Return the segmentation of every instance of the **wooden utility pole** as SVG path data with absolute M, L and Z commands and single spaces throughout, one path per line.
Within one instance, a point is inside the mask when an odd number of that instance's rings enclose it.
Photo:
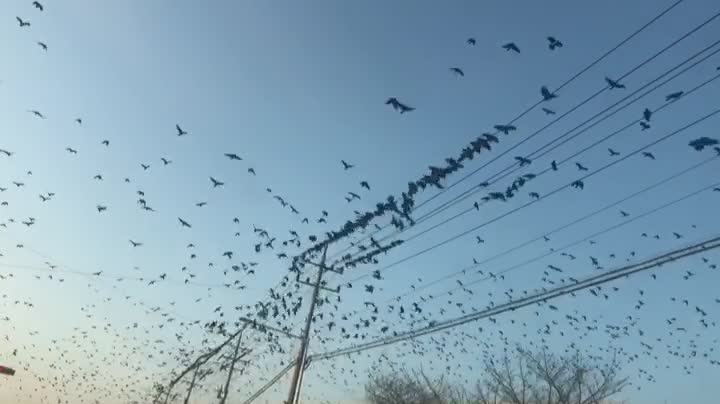
M 251 350 L 245 350 L 240 354 L 240 347 L 242 340 L 242 332 L 241 332 L 237 337 L 237 341 L 232 358 L 231 357 L 230 365 L 221 400 L 220 399 L 220 404 L 225 404 L 227 397 L 229 393 L 229 388 L 230 384 L 234 371 L 236 362 L 240 359 L 248 354 Z M 243 331 L 250 324 L 246 323 L 245 324 L 242 329 Z
M 339 292 L 339 288 L 335 289 L 330 289 L 323 286 L 322 280 L 324 272 L 328 270 L 335 272 L 342 273 L 342 272 L 325 266 L 326 262 L 327 244 L 323 251 L 322 258 L 320 264 L 309 262 L 308 263 L 318 267 L 317 275 L 314 283 L 305 282 L 299 279 L 299 272 L 298 275 L 298 282 L 313 287 L 313 293 L 305 326 L 301 338 L 300 347 L 298 354 L 287 400 L 285 404 L 295 404 L 298 402 L 300 386 L 302 381 L 301 377 L 306 365 L 308 349 L 311 327 L 318 298 L 320 289 L 322 289 L 336 293 Z

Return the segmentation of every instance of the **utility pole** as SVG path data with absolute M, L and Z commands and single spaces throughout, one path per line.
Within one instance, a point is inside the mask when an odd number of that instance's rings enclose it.
M 324 272 L 328 270 L 342 274 L 342 270 L 336 270 L 325 266 L 327 250 L 328 246 L 326 245 L 323 251 L 322 258 L 320 264 L 316 264 L 311 262 L 306 262 L 319 268 L 318 270 L 315 282 L 311 283 L 300 280 L 300 275 L 298 272 L 297 282 L 313 287 L 313 293 L 308 314 L 302 336 L 294 371 L 286 404 L 297 404 L 299 396 L 300 385 L 302 381 L 301 377 L 306 365 L 310 333 L 315 310 L 320 290 L 322 289 L 336 293 L 339 293 L 339 288 L 335 289 L 327 288 L 323 286 L 322 280 Z
M 240 348 L 242 340 L 242 336 L 243 332 L 241 331 L 237 337 L 237 341 L 232 358 L 231 357 L 230 365 L 227 378 L 225 384 L 222 397 L 221 396 L 220 404 L 225 404 L 229 391 L 230 384 L 235 368 L 236 362 L 240 359 L 248 354 L 251 350 L 245 350 L 240 354 Z M 242 329 L 243 331 L 250 324 L 246 323 L 245 324 Z

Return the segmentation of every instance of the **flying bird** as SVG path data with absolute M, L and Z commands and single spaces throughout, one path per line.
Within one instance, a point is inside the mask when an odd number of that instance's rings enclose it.
M 136 242 L 130 239 L 129 241 L 133 247 L 138 247 L 143 245 L 144 244 L 140 242 Z
M 345 160 L 341 160 L 341 162 L 345 171 L 346 171 L 350 169 L 355 167 L 354 165 L 346 162 Z
M 141 168 L 142 166 L 143 170 L 148 170 L 150 167 L 150 165 L 142 164 L 141 162 Z
M 679 99 L 684 93 L 683 91 L 677 91 L 679 92 L 674 92 L 670 94 L 669 94 L 665 97 L 665 101 L 667 102 L 671 101 L 675 101 Z
M 32 5 L 36 8 L 41 11 L 44 11 L 44 6 L 40 3 L 37 1 L 33 1 Z
M 390 105 L 392 106 L 394 110 L 399 110 L 401 115 L 402 113 L 414 111 L 416 109 L 407 105 L 401 102 L 396 98 L 394 97 L 390 97 L 385 103 L 386 105 Z
M 563 47 L 563 43 L 555 38 L 551 36 L 548 36 L 547 39 L 549 43 L 548 42 L 548 47 L 550 50 L 554 50 L 557 48 L 561 48 Z
M 39 41 L 36 43 L 45 51 L 49 50 L 48 49 L 47 45 L 43 42 Z
M 520 167 L 528 165 L 529 165 L 533 162 L 531 160 L 525 157 L 517 156 L 515 157 L 514 157 L 516 161 L 518 161 L 520 165 Z
M 42 113 L 37 110 L 29 110 L 27 111 L 42 119 L 46 119 L 46 118 Z
M 108 140 L 104 140 L 100 143 L 103 145 L 107 147 L 109 147 L 110 143 L 110 141 Z
M 225 185 L 224 182 L 219 181 L 212 177 L 209 177 L 213 185 L 213 187 L 216 187 Z
M 164 165 L 168 165 L 168 164 L 172 163 L 172 161 L 167 159 L 163 157 L 161 157 L 161 161 L 162 161 Z
M 82 125 L 83 121 L 82 118 L 76 118 L 75 121 L 78 125 Z
M 471 38 L 467 39 L 466 43 L 471 46 L 475 46 L 476 44 L 476 39 L 474 38 Z
M 577 167 L 579 171 L 588 171 L 588 168 L 584 166 L 580 163 L 576 162 L 575 164 Z
M 652 160 L 654 160 L 656 159 L 654 155 L 650 152 L 642 152 L 642 156 L 648 158 Z
M 463 70 L 457 67 L 451 67 L 450 69 L 455 75 L 459 76 L 464 77 L 464 73 Z
M 254 169 L 255 168 L 248 168 L 247 172 L 253 175 L 256 175 L 256 173 Z
M 509 134 L 509 132 L 517 130 L 517 128 L 515 126 L 511 125 L 494 125 L 494 129 L 507 135 Z
M 546 86 L 542 86 L 541 89 L 541 94 L 543 98 L 544 101 L 548 101 L 552 99 L 557 97 L 557 95 L 551 92 L 550 91 Z
M 554 115 L 557 113 L 553 110 L 549 110 L 551 109 L 545 108 L 543 106 L 542 111 L 547 115 Z
M 514 42 L 510 42 L 510 43 L 505 44 L 501 47 L 507 51 L 513 51 L 519 54 L 520 53 L 520 49 L 519 48 Z
M 231 160 L 242 160 L 242 158 L 236 154 L 234 153 L 225 153 L 224 155 L 230 159 Z
M 13 155 L 13 152 L 7 151 L 9 150 L 1 149 L 0 148 L 0 153 L 4 154 L 9 157 Z
M 107 210 L 107 207 L 102 205 L 97 205 L 96 208 L 99 213 L 100 213 Z
M 182 227 L 184 227 L 191 228 L 192 226 L 186 221 L 179 217 L 178 218 L 178 219 Z
M 188 133 L 188 132 L 183 130 L 179 125 L 180 124 L 176 124 L 177 136 L 181 136 L 189 134 Z
M 370 190 L 370 186 L 369 186 L 368 182 L 364 181 L 361 181 L 360 184 L 362 188 L 367 188 L 365 189 Z
M 617 81 L 613 80 L 608 77 L 605 77 L 605 80 L 609 86 L 610 89 L 624 89 L 627 87 L 623 84 L 620 84 L 619 81 Z
M 18 21 L 20 27 L 26 27 L 31 25 L 30 22 L 25 21 L 23 20 L 18 16 L 16 16 L 16 20 Z
M 620 155 L 620 153 L 616 151 L 611 148 L 608 148 L 608 150 L 610 154 L 610 156 L 616 156 Z
M 644 131 L 650 129 L 651 127 L 648 123 L 644 121 L 640 121 L 639 123 L 641 127 L 641 130 Z
M 581 180 L 576 180 L 570 185 L 573 187 L 579 189 L 584 189 L 584 182 Z
M 68 153 L 73 154 L 77 154 L 78 152 L 77 150 L 70 147 L 68 147 L 65 149 Z

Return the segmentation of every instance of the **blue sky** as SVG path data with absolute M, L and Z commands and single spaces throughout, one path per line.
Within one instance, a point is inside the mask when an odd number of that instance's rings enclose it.
M 0 64 L 0 148 L 15 152 L 9 159 L 0 154 L 0 198 L 8 203 L 0 211 L 7 228 L 0 229 L 0 273 L 15 275 L 0 282 L 0 315 L 12 317 L 0 330 L 12 348 L 0 350 L 0 362 L 31 369 L 0 387 L 0 398 L 24 404 L 39 403 L 45 391 L 24 395 L 43 383 L 35 379 L 58 374 L 39 358 L 56 339 L 80 369 L 109 367 L 72 344 L 73 328 L 88 329 L 101 353 L 126 355 L 146 365 L 150 381 L 165 377 L 174 363 L 166 358 L 147 359 L 147 341 L 164 340 L 161 351 L 177 352 L 176 332 L 195 348 L 206 337 L 198 327 L 159 326 L 167 313 L 179 322 L 213 318 L 215 306 L 254 305 L 286 273 L 288 261 L 278 260 L 272 252 L 254 253 L 253 225 L 267 229 L 281 243 L 293 228 L 305 236 L 339 228 L 357 210 L 367 210 L 449 156 L 455 156 L 471 140 L 537 102 L 541 85 L 557 86 L 669 5 L 668 1 L 604 2 L 430 2 L 283 2 L 219 1 L 210 5 L 193 1 L 49 2 L 41 13 L 28 2 L 13 0 L 6 5 L 0 35 L 4 63 Z M 388 270 L 373 297 L 376 303 L 407 291 L 420 277 L 426 282 L 518 244 L 710 157 L 687 148 L 688 139 L 714 135 L 715 119 L 651 148 L 658 161 L 634 157 L 587 181 L 585 191 L 566 190 L 476 232 L 487 242 L 479 247 L 471 235 Z M 594 300 L 587 294 L 558 301 L 569 312 L 576 309 L 612 325 L 635 313 L 636 289 L 648 289 L 640 326 L 648 335 L 666 336 L 665 319 L 671 315 L 685 320 L 698 336 L 669 337 L 674 345 L 712 347 L 718 329 L 700 330 L 696 318 L 668 298 L 691 295 L 715 319 L 716 275 L 695 258 L 662 269 L 672 273 L 645 287 L 647 275 L 618 282 L 622 292 L 610 302 Z M 565 265 L 577 275 L 592 272 L 587 255 L 624 257 L 633 249 L 643 258 L 717 233 L 717 194 L 709 192 L 603 236 L 597 243 L 571 249 L 582 261 Z M 561 114 L 604 85 L 604 76 L 618 77 L 717 11 L 711 0 L 687 1 L 563 90 L 550 105 Z M 627 373 L 637 384 L 623 394 L 634 403 L 675 402 L 711 403 L 718 369 L 701 360 L 680 360 L 664 354 L 628 366 Z M 651 131 L 632 129 L 578 157 L 591 170 L 610 162 L 606 147 L 627 153 L 716 109 L 717 83 L 712 83 L 653 117 Z M 659 107 L 667 93 L 691 88 L 716 73 L 717 56 L 533 164 L 528 171 L 539 170 L 639 117 L 643 109 Z M 561 171 L 541 177 L 509 204 L 492 204 L 408 243 L 381 260 L 380 268 L 522 204 L 531 189 L 542 194 L 577 178 L 570 162 Z M 462 185 L 427 205 L 432 207 L 489 176 L 619 99 L 624 94 L 614 90 L 603 94 Z M 713 162 L 621 206 L 632 214 L 643 212 L 717 181 L 718 163 Z M 625 80 L 630 92 L 717 39 L 720 21 L 715 21 Z M 507 276 L 507 284 L 482 283 L 471 305 L 486 306 L 480 295 L 499 302 L 504 291 L 537 288 L 543 265 L 565 261 L 552 257 Z M 354 386 L 325 382 L 331 367 L 310 368 L 307 395 L 314 399 L 362 398 L 362 378 Z M 524 117 L 493 151 L 470 162 L 452 182 L 550 121 L 539 109 Z M 553 237 L 553 247 L 577 240 L 622 220 L 616 208 Z M 281 355 L 258 355 L 257 367 L 237 379 L 243 398 L 281 367 Z M 530 309 L 497 320 L 506 332 L 522 343 L 523 330 L 506 323 L 512 318 L 541 328 L 553 314 L 538 319 Z M 486 265 L 497 271 L 548 251 L 542 242 Z M 233 263 L 259 261 L 256 275 L 223 277 L 227 250 L 235 252 Z M 344 292 L 341 312 L 360 309 L 367 298 L 361 282 Z M 400 116 L 383 103 L 392 96 L 418 109 Z M 639 383 L 636 370 L 667 364 L 671 368 L 653 370 L 658 383 Z M 597 333 L 585 340 L 588 348 L 608 345 L 607 334 Z M 426 223 L 427 227 L 472 205 L 474 198 Z M 550 53 L 544 39 L 550 34 L 564 41 L 564 48 Z M 379 358 L 380 349 L 355 365 L 361 374 Z M 138 189 L 157 212 L 148 214 L 137 207 Z M 295 216 L 270 196 L 281 195 L 302 212 Z M 248 288 L 241 292 L 220 286 L 229 279 L 239 279 Z M 638 337 L 615 342 L 629 351 L 638 352 Z M 454 278 L 427 290 L 436 294 L 456 286 Z M 510 40 L 519 44 L 521 55 L 506 52 L 499 47 Z M 345 346 L 347 342 L 334 338 L 313 351 Z M 440 303 L 426 307 L 442 319 L 459 313 L 440 314 Z M 363 198 L 348 205 L 343 198 L 351 190 Z M 698 276 L 683 282 L 682 272 L 693 267 Z M 314 223 L 324 209 L 329 212 L 328 224 Z M 662 234 L 661 240 L 639 238 L 641 232 Z M 30 27 L 18 28 L 15 15 L 32 22 Z M 411 364 L 428 366 L 429 359 L 402 359 Z M 563 348 L 570 340 L 556 337 L 549 343 Z M 177 123 L 190 133 L 182 138 L 174 135 Z M 225 186 L 213 189 L 209 176 L 225 181 Z M 455 77 L 448 68 L 462 67 L 466 77 Z M 229 161 L 222 153 L 238 153 L 243 161 Z M 334 286 L 357 276 L 331 277 Z M 53 200 L 43 203 L 37 195 L 55 192 Z M 69 273 L 103 271 L 101 278 Z M 178 216 L 190 221 L 192 229 L 180 228 Z M 65 271 L 50 274 L 45 260 Z M 183 284 L 187 271 L 197 275 L 190 285 Z M 19 223 L 30 216 L 37 220 L 31 228 Z M 48 119 L 38 119 L 26 110 L 40 110 Z M 681 371 L 689 362 L 696 367 L 690 376 Z M 357 166 L 344 172 L 341 158 Z M 362 180 L 370 182 L 371 192 L 359 188 Z M 403 350 L 396 346 L 383 352 L 399 355 Z M 166 273 L 168 281 L 146 285 Z M 351 365 L 345 358 L 334 363 L 338 368 Z M 469 36 L 477 39 L 475 48 L 465 45 Z M 94 208 L 99 204 L 109 208 L 100 215 Z M 133 249 L 128 239 L 144 243 Z M 363 267 L 358 276 L 378 268 Z M 436 191 L 422 192 L 420 202 Z M 140 329 L 124 330 L 137 321 Z M 48 44 L 46 53 L 35 42 Z M 173 162 L 164 167 L 161 156 Z M 121 375 L 130 369 L 111 369 Z

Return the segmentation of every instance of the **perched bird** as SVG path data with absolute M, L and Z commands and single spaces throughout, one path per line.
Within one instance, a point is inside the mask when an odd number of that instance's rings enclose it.
M 548 101 L 552 99 L 557 97 L 557 95 L 551 92 L 550 91 L 546 86 L 542 86 L 541 89 L 541 94 L 543 98 L 544 101 Z
M 610 156 L 616 156 L 621 155 L 619 154 L 621 153 L 617 152 L 611 148 L 608 148 L 608 150 L 610 154 Z
M 671 101 L 675 101 L 679 99 L 684 93 L 683 91 L 677 91 L 679 92 L 674 92 L 670 94 L 669 94 L 665 97 L 665 101 L 667 102 Z
M 519 48 L 514 42 L 510 42 L 510 43 L 505 44 L 501 47 L 507 51 L 513 51 L 519 54 L 520 53 L 520 49 Z
M 15 18 L 18 22 L 20 27 L 27 27 L 31 25 L 30 22 L 29 22 L 22 20 L 19 16 Z
M 209 177 L 213 185 L 213 187 L 216 187 L 225 185 L 224 182 L 219 181 L 212 177 Z
M 609 86 L 610 89 L 624 89 L 627 87 L 623 84 L 621 84 L 617 81 L 610 79 L 609 77 L 605 77 L 605 80 Z
M 459 76 L 464 77 L 464 73 L 463 70 L 457 67 L 451 67 L 450 70 L 452 72 L 456 75 Z
M 584 166 L 580 163 L 579 162 L 575 162 L 575 164 L 577 167 L 579 171 L 588 171 L 588 168 Z
M 176 124 L 177 136 L 181 136 L 186 135 L 189 133 L 185 131 L 178 125 L 180 124 Z
M 642 156 L 648 158 L 652 160 L 654 160 L 656 159 L 654 155 L 650 152 L 642 152 Z
M 647 121 L 649 122 L 651 118 L 653 112 L 646 108 L 643 112 L 643 118 Z
M 242 160 L 242 158 L 236 154 L 234 153 L 225 153 L 224 155 L 230 159 L 231 160 Z
M 341 162 L 345 171 L 349 170 L 350 169 L 356 167 L 353 165 L 348 163 L 344 160 L 341 160 Z
M 37 44 L 45 51 L 47 51 L 48 47 L 47 46 L 44 42 L 38 41 Z
M 474 38 L 471 38 L 467 39 L 466 43 L 471 46 L 475 46 L 476 44 L 476 39 Z
M 554 111 L 543 107 L 542 110 L 546 115 L 554 115 L 557 113 Z
M 390 105 L 392 106 L 394 110 L 399 110 L 401 114 L 415 110 L 415 108 L 402 103 L 396 98 L 394 97 L 390 97 L 385 103 L 386 105 Z
M 554 50 L 557 48 L 561 48 L 563 47 L 563 43 L 555 38 L 551 36 L 548 36 L 547 39 L 549 43 L 548 42 L 548 47 L 550 50 Z
M 555 160 L 554 159 L 551 163 L 551 167 L 553 171 L 558 171 L 558 166 Z

